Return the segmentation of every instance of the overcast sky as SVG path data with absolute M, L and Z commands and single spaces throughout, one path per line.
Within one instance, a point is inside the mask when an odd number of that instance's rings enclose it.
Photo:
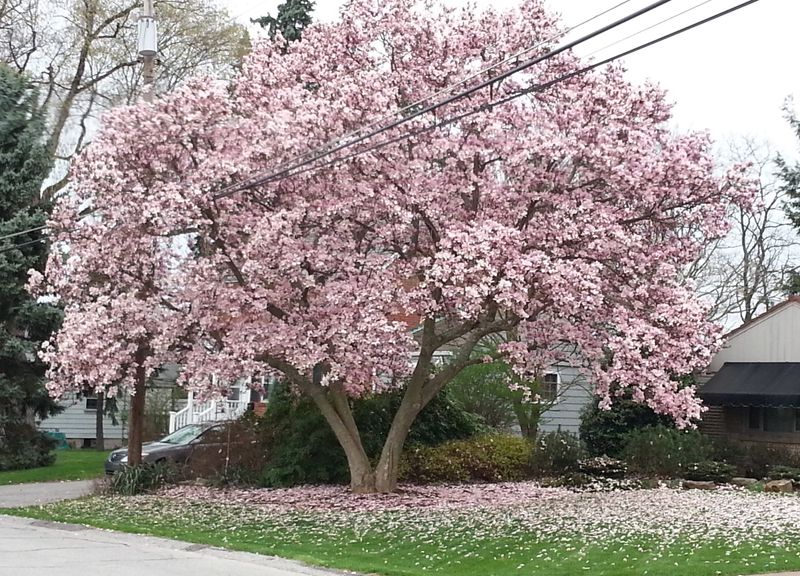
M 778 150 L 792 157 L 797 157 L 798 145 L 782 115 L 782 105 L 787 96 L 794 95 L 800 108 L 800 37 L 796 30 L 800 17 L 800 3 L 796 0 L 760 0 L 754 4 L 714 22 L 628 57 L 625 61 L 633 80 L 650 78 L 666 88 L 675 104 L 675 123 L 681 129 L 709 129 L 718 142 L 740 135 L 749 135 L 769 142 Z M 705 0 L 674 0 L 655 11 L 576 50 L 580 54 L 587 55 L 635 32 L 698 4 Z M 741 0 L 706 0 L 702 6 L 665 24 L 597 53 L 595 57 L 602 58 L 739 3 Z M 617 4 L 621 0 L 546 0 L 553 10 L 560 13 L 565 26 L 572 26 Z M 242 21 L 268 13 L 275 14 L 277 5 L 283 0 L 222 0 L 232 15 Z M 584 34 L 652 2 L 652 0 L 630 0 L 625 5 L 578 30 L 571 37 Z M 317 0 L 316 18 L 326 21 L 337 19 L 343 0 Z M 516 5 L 518 0 L 476 0 L 479 7 L 493 5 L 498 8 Z M 449 4 L 460 5 L 465 0 L 449 0 Z

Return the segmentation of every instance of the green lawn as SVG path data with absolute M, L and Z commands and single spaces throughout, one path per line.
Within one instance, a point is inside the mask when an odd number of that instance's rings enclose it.
M 74 450 L 56 450 L 56 460 L 53 465 L 45 467 L 21 470 L 0 472 L 0 485 L 4 485 L 24 483 L 90 479 L 103 476 L 104 472 L 103 464 L 109 453 L 90 450 Z
M 9 511 L 13 514 L 160 536 L 233 549 L 297 559 L 316 565 L 390 576 L 420 576 L 424 574 L 507 576 L 572 576 L 585 573 L 595 576 L 724 576 L 800 569 L 800 534 L 790 528 L 795 512 L 778 520 L 750 521 L 750 515 L 799 506 L 796 495 L 781 499 L 752 494 L 720 495 L 704 504 L 705 494 L 686 497 L 674 490 L 678 498 L 672 511 L 664 510 L 669 494 L 656 495 L 660 502 L 650 507 L 650 494 L 637 494 L 591 497 L 576 501 L 537 501 L 514 509 L 333 511 L 260 509 L 246 504 L 183 502 L 156 496 L 121 497 L 95 496 L 75 501 Z M 721 514 L 719 526 L 709 526 L 709 519 Z M 743 504 L 753 498 L 754 505 Z

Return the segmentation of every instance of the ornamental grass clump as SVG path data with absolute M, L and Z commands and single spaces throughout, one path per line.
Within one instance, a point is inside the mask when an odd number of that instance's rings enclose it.
M 178 479 L 178 472 L 172 464 L 165 462 L 155 462 L 153 463 L 145 463 L 134 466 L 124 466 L 113 475 L 108 488 L 110 492 L 128 496 L 152 492 Z
M 579 460 L 585 456 L 585 452 L 577 436 L 566 431 L 557 431 L 542 434 L 534 445 L 530 455 L 531 468 L 536 476 L 557 476 L 577 471 L 579 466 Z

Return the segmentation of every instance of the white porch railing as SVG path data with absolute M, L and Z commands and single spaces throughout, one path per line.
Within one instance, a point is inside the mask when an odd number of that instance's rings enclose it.
M 250 401 L 251 388 L 247 385 L 243 384 L 236 387 L 239 391 L 239 398 L 235 400 L 219 399 L 198 403 L 194 401 L 193 393 L 189 391 L 187 399 L 187 404 L 183 409 L 170 412 L 169 423 L 169 433 L 188 425 L 202 422 L 232 420 L 238 418 L 244 414 Z

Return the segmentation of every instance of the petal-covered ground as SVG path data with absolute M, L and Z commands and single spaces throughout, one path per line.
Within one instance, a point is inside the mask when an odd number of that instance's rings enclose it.
M 722 489 L 714 491 L 658 489 L 574 492 L 563 488 L 544 488 L 532 482 L 485 485 L 405 487 L 396 494 L 369 496 L 350 494 L 345 487 L 304 487 L 276 490 L 224 490 L 195 486 L 172 487 L 156 495 L 132 497 L 105 497 L 58 504 L 39 510 L 33 515 L 177 537 L 252 551 L 294 557 L 326 565 L 387 574 L 504 574 L 567 575 L 583 572 L 612 575 L 655 574 L 743 574 L 800 568 L 800 499 L 795 495 L 764 494 L 740 489 Z

